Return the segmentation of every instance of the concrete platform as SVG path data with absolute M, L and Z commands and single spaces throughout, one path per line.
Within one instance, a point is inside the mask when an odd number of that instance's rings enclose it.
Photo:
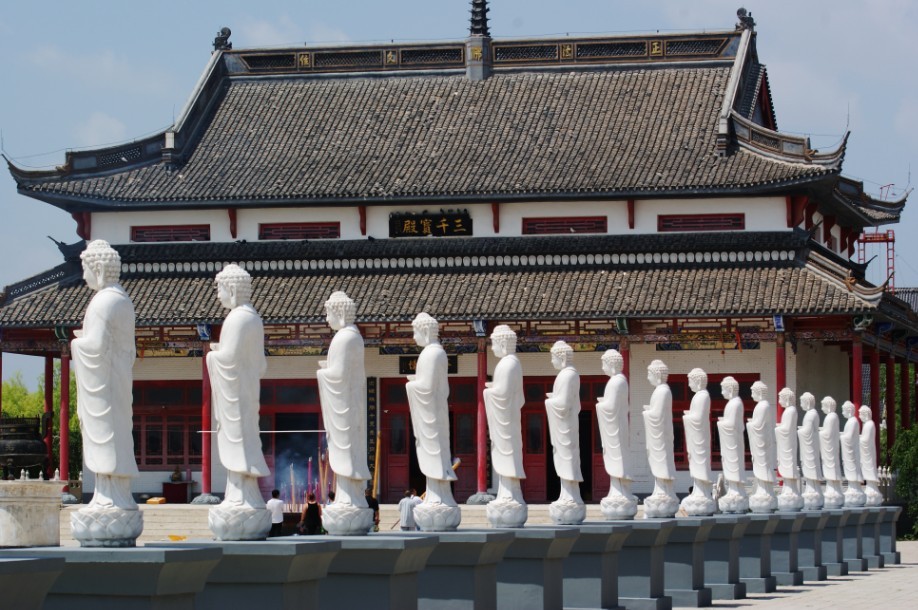
M 196 596 L 204 589 L 208 576 L 221 560 L 222 552 L 217 548 L 195 548 L 187 549 L 165 548 L 45 548 L 5 550 L 4 557 L 48 557 L 65 560 L 59 577 L 53 583 L 42 608 L 46 610 L 194 610 Z
M 171 547 L 176 548 L 216 548 L 222 552 L 221 560 L 208 577 L 204 589 L 197 597 L 195 605 L 196 610 L 236 607 L 258 607 L 262 605 L 283 610 L 303 610 L 319 608 L 319 583 L 326 575 L 331 561 L 340 548 L 340 544 L 317 537 L 291 537 L 287 538 L 273 538 L 266 541 L 228 541 L 196 540 L 172 543 L 150 543 L 145 548 Z
M 631 522 L 617 521 L 615 522 L 585 523 L 579 526 L 580 535 L 563 564 L 564 582 L 564 593 L 563 600 L 565 608 L 600 608 L 607 609 L 620 607 L 618 597 L 619 554 L 624 542 L 632 528 Z
M 619 555 L 619 603 L 630 610 L 668 610 L 672 608 L 672 598 L 665 594 L 665 572 L 664 568 L 665 546 L 676 525 L 676 519 L 641 519 L 631 521 L 632 529 L 625 541 Z
M 547 610 L 563 608 L 563 562 L 567 558 L 580 534 L 578 527 L 568 526 L 529 526 L 518 529 L 494 529 L 499 532 L 512 532 L 515 537 L 497 568 L 497 608 L 509 610 Z
M 772 536 L 779 523 L 780 519 L 776 514 L 749 514 L 750 521 L 740 542 L 739 550 L 740 581 L 746 584 L 747 592 L 764 593 L 773 592 L 777 586 L 777 582 L 771 571 L 771 548 Z
M 805 517 L 798 536 L 798 569 L 803 573 L 804 581 L 824 581 L 827 577 L 826 567 L 822 563 L 822 534 L 829 517 L 822 511 L 807 511 L 802 513 Z

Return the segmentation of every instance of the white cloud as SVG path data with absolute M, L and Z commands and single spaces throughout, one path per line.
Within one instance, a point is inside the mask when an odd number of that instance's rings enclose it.
M 308 29 L 307 42 L 314 43 L 339 43 L 350 42 L 351 38 L 342 30 L 330 26 L 321 22 L 311 23 Z
M 75 126 L 73 132 L 78 142 L 78 147 L 94 147 L 108 145 L 122 142 L 128 139 L 126 125 L 116 118 L 101 112 L 94 112 L 85 120 Z
M 48 45 L 37 48 L 27 56 L 31 64 L 59 79 L 67 79 L 81 84 L 108 90 L 117 90 L 146 95 L 163 95 L 170 91 L 173 80 L 172 76 L 167 72 L 150 67 L 133 65 L 123 56 L 107 50 L 82 55 L 71 52 L 66 52 L 54 45 Z
M 233 32 L 233 39 L 238 40 L 239 48 L 258 47 L 273 47 L 303 44 L 306 35 L 303 29 L 287 15 L 283 15 L 275 21 L 248 19 Z

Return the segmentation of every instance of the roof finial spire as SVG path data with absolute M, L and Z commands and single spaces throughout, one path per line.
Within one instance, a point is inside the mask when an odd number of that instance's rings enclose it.
M 471 18 L 470 25 L 470 36 L 480 36 L 489 37 L 488 20 L 487 14 L 490 10 L 487 4 L 487 0 L 472 0 Z
M 754 31 L 756 25 L 751 12 L 749 12 L 744 8 L 742 7 L 737 10 L 737 16 L 739 20 L 736 26 L 736 30 L 743 30 L 747 29 L 751 31 Z
M 231 35 L 231 30 L 227 27 L 223 27 L 217 34 L 213 43 L 214 51 L 228 50 L 232 50 L 232 43 L 228 41 Z

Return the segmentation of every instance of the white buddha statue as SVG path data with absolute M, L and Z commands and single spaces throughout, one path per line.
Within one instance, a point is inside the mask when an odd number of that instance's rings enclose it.
M 132 547 L 143 529 L 143 519 L 131 492 L 131 480 L 139 474 L 134 455 L 132 408 L 132 369 L 135 359 L 135 316 L 132 301 L 120 284 L 121 261 L 118 252 L 103 240 L 95 240 L 88 245 L 81 255 L 85 283 L 95 293 L 85 312 L 82 329 L 77 330 L 70 347 L 77 387 L 77 410 L 82 436 L 84 466 L 95 474 L 95 486 L 92 499 L 88 505 L 70 514 L 72 535 L 83 546 Z
M 844 494 L 844 507 L 864 507 L 867 499 L 862 487 L 862 478 L 860 459 L 860 423 L 855 413 L 855 405 L 850 401 L 845 401 L 842 406 L 842 416 L 846 418 L 845 425 L 840 435 L 842 464 L 847 487 Z
M 516 333 L 507 325 L 499 325 L 491 332 L 492 352 L 499 359 L 492 377 L 493 381 L 488 383 L 483 393 L 491 442 L 491 463 L 498 476 L 498 492 L 496 498 L 486 505 L 486 514 L 493 527 L 523 527 L 528 517 L 528 508 L 522 496 L 521 480 L 525 478 L 522 457 L 521 411 L 524 402 L 522 366 L 516 354 Z
M 752 384 L 751 392 L 753 400 L 756 401 L 752 416 L 747 423 L 746 429 L 749 440 L 755 484 L 755 490 L 749 500 L 751 511 L 757 513 L 768 513 L 777 510 L 777 499 L 774 488 L 776 484 L 776 458 L 775 437 L 776 415 L 773 407 L 766 398 L 767 387 L 762 381 L 757 381 Z
M 258 478 L 271 475 L 263 455 L 258 422 L 260 406 L 260 380 L 268 368 L 264 352 L 264 332 L 262 320 L 251 303 L 252 283 L 249 273 L 235 264 L 229 264 L 216 277 L 217 296 L 220 302 L 229 312 L 222 326 L 219 343 L 211 343 L 206 359 L 211 386 L 219 460 L 227 471 L 225 497 L 221 504 L 210 509 L 208 521 L 211 530 L 219 540 L 246 540 L 265 539 L 271 527 L 271 519 L 258 484 Z
M 624 358 L 617 350 L 611 349 L 605 352 L 601 358 L 603 370 L 609 377 L 603 396 L 598 399 L 596 407 L 596 415 L 603 453 L 604 468 L 610 477 L 610 488 L 608 494 L 600 503 L 602 513 L 607 520 L 631 519 L 636 515 L 638 506 L 637 499 L 630 490 L 632 480 L 629 411 L 629 393 L 628 382 L 623 373 Z
M 815 398 L 810 392 L 806 392 L 800 396 L 800 406 L 805 414 L 797 432 L 801 462 L 801 469 L 802 475 L 805 480 L 805 489 L 802 495 L 804 503 L 804 510 L 821 510 L 824 505 L 824 496 L 822 488 L 822 468 L 820 456 L 819 426 L 820 420 L 819 414 L 815 409 Z
M 708 381 L 707 375 L 701 368 L 694 368 L 688 374 L 689 387 L 694 393 L 689 410 L 683 412 L 683 422 L 690 473 L 693 481 L 693 488 L 691 493 L 683 499 L 680 505 L 683 511 L 690 516 L 706 516 L 714 514 L 716 507 L 712 494 L 714 480 L 711 469 L 710 395 L 707 389 Z
M 317 376 L 323 418 L 327 439 L 329 465 L 336 477 L 336 502 L 327 505 L 322 512 L 323 527 L 332 535 L 365 535 L 373 524 L 373 511 L 368 507 L 364 492 L 365 484 L 371 477 L 367 464 L 367 393 L 364 360 L 364 341 L 355 324 L 356 304 L 343 292 L 333 292 L 325 304 L 328 324 L 336 332 L 328 348 L 327 360 L 320 361 Z
M 797 459 L 798 455 L 798 413 L 795 403 L 795 394 L 791 389 L 785 387 L 779 392 L 778 400 L 783 409 L 780 423 L 776 426 L 775 433 L 777 465 L 778 472 L 784 480 L 781 492 L 778 497 L 778 508 L 783 511 L 798 511 L 805 507 L 800 488 L 800 472 Z
M 840 440 L 839 419 L 836 412 L 837 404 L 833 398 L 827 396 L 822 401 L 822 410 L 825 415 L 822 426 L 819 431 L 820 453 L 823 471 L 823 476 L 826 482 L 824 497 L 824 508 L 829 509 L 843 508 L 844 498 L 842 490 L 842 475 L 840 449 Z
M 648 367 L 648 381 L 654 388 L 649 405 L 645 405 L 642 413 L 645 427 L 646 445 L 648 460 L 654 480 L 654 492 L 643 501 L 645 517 L 658 518 L 674 517 L 679 508 L 679 501 L 673 490 L 675 475 L 674 452 L 674 435 L 672 419 L 672 394 L 667 382 L 669 369 L 661 360 L 653 360 Z
M 859 440 L 860 450 L 860 463 L 865 484 L 866 506 L 880 506 L 884 500 L 883 496 L 879 489 L 879 480 L 877 468 L 876 441 L 876 428 L 872 418 L 872 414 L 870 406 L 862 405 L 858 411 L 859 417 L 862 424 Z
M 718 507 L 722 513 L 746 513 L 749 509 L 749 502 L 745 487 L 745 450 L 743 433 L 744 429 L 744 410 L 742 401 L 739 397 L 739 383 L 731 376 L 726 376 L 721 383 L 722 396 L 727 400 L 724 410 L 724 415 L 717 420 L 720 444 L 722 468 L 726 485 L 726 493 L 718 499 Z
M 583 480 L 580 461 L 579 432 L 579 415 L 581 410 L 580 395 L 580 377 L 573 365 L 573 350 L 565 341 L 557 341 L 551 349 L 552 366 L 558 371 L 553 385 L 552 392 L 547 394 L 545 404 L 550 437 L 553 450 L 553 463 L 561 485 L 560 497 L 549 506 L 549 515 L 555 524 L 575 525 L 582 523 L 586 516 L 586 507 L 581 497 L 579 485 Z
M 415 343 L 423 349 L 418 357 L 415 374 L 409 376 L 406 388 L 419 468 L 426 478 L 426 492 L 423 502 L 414 508 L 414 518 L 423 531 L 451 531 L 457 528 L 461 520 L 461 511 L 453 497 L 450 482 L 458 479 L 452 467 L 450 445 L 448 400 L 449 392 L 447 355 L 439 341 L 439 326 L 437 320 L 426 313 L 419 313 L 412 323 Z

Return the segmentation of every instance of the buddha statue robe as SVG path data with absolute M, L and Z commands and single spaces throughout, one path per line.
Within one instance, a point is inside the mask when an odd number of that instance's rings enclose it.
M 415 375 L 406 385 L 406 391 L 409 403 L 412 426 L 416 442 L 417 459 L 421 471 L 427 478 L 451 481 L 458 479 L 451 466 L 448 401 L 449 392 L 448 377 L 448 359 L 445 351 L 439 343 L 431 343 L 424 347 L 418 358 Z
M 555 379 L 552 393 L 545 401 L 550 437 L 553 449 L 553 460 L 556 472 L 559 478 L 569 481 L 582 482 L 579 445 L 579 414 L 581 410 L 580 397 L 580 379 L 575 367 L 568 366 L 560 370 Z
M 733 397 L 727 403 L 724 409 L 724 414 L 717 422 L 720 442 L 722 469 L 726 480 L 740 485 L 744 483 L 745 475 L 745 452 L 743 436 L 744 429 L 742 400 L 738 397 Z
M 508 354 L 500 359 L 494 370 L 491 386 L 485 389 L 483 393 L 491 442 L 491 455 L 492 465 L 499 476 L 510 478 L 525 479 L 522 456 L 521 410 L 524 404 L 522 365 L 515 354 Z
M 619 373 L 610 377 L 606 385 L 603 396 L 598 400 L 596 408 L 597 422 L 603 450 L 604 468 L 611 477 L 621 479 L 631 480 L 630 427 L 629 423 L 628 382 L 623 374 Z

